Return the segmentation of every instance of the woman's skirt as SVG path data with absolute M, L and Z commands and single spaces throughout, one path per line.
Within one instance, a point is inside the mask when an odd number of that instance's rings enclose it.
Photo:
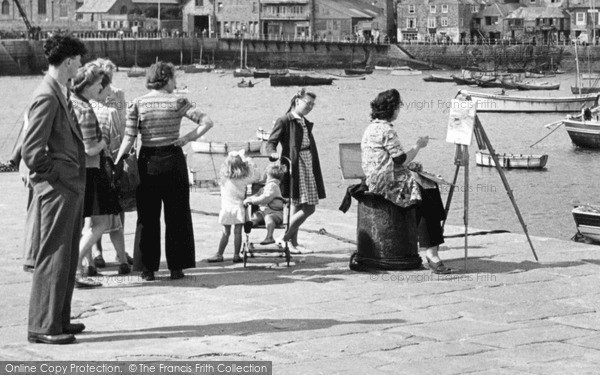
M 317 205 L 319 201 L 317 186 L 313 171 L 312 156 L 309 150 L 302 150 L 299 154 L 298 168 L 299 176 L 298 180 L 299 188 L 299 197 L 293 197 L 292 202 L 295 205 L 306 204 L 313 205 Z
M 98 216 L 103 215 L 115 215 L 121 213 L 121 208 L 119 204 L 118 192 L 113 188 L 112 188 L 108 177 L 104 171 L 98 168 L 86 168 L 86 182 L 84 200 L 84 217 Z
M 427 248 L 436 246 L 444 243 L 443 230 L 440 223 L 445 219 L 445 210 L 442 202 L 440 193 L 438 188 L 426 189 L 419 187 L 422 197 L 422 201 L 417 210 L 418 230 L 419 246 L 422 248 Z

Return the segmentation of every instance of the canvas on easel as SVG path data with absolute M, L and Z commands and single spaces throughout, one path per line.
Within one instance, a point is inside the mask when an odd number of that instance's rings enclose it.
M 476 111 L 476 105 L 474 101 L 469 101 L 454 99 L 452 99 L 450 109 L 446 141 L 450 143 L 469 146 L 471 143 L 474 130 Z

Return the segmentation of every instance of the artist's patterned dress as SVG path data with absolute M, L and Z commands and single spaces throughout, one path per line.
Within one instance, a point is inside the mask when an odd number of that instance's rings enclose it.
M 302 204 L 317 205 L 319 202 L 318 192 L 315 179 L 312 171 L 313 171 L 312 157 L 310 151 L 310 146 L 311 146 L 307 128 L 303 118 L 298 118 L 303 130 L 303 136 L 299 154 L 298 168 L 299 176 L 298 180 L 300 197 L 292 199 L 293 204 L 298 205 Z
M 391 123 L 384 120 L 373 120 L 364 132 L 361 144 L 362 154 L 362 168 L 366 176 L 366 183 L 370 192 L 379 194 L 401 207 L 407 207 L 419 203 L 421 199 L 421 194 L 418 185 L 407 168 L 403 166 L 394 166 L 393 158 L 401 156 L 404 152 L 398 136 Z

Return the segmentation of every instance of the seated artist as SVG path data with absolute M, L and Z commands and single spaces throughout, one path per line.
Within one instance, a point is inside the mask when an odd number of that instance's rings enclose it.
M 371 103 L 371 115 L 372 121 L 365 130 L 361 143 L 362 157 L 362 167 L 366 177 L 366 183 L 371 193 L 379 194 L 400 207 L 405 208 L 416 206 L 417 212 L 419 245 L 421 249 L 425 249 L 428 265 L 432 272 L 440 274 L 451 273 L 450 269 L 443 264 L 438 255 L 439 245 L 444 243 L 441 221 L 446 218 L 439 191 L 436 184 L 431 181 L 420 178 L 418 174 L 411 173 L 411 169 L 420 171 L 420 165 L 412 161 L 420 150 L 428 145 L 429 137 L 420 137 L 411 149 L 404 151 L 392 122 L 398 118 L 402 103 L 399 92 L 393 89 L 379 93 Z

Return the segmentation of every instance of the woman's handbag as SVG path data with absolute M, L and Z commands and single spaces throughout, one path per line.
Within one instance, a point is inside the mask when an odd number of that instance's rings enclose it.
M 122 170 L 119 177 L 120 191 L 120 203 L 124 211 L 136 211 L 136 189 L 140 182 L 139 172 L 138 168 L 136 150 L 132 149 L 129 155 L 119 163 Z

